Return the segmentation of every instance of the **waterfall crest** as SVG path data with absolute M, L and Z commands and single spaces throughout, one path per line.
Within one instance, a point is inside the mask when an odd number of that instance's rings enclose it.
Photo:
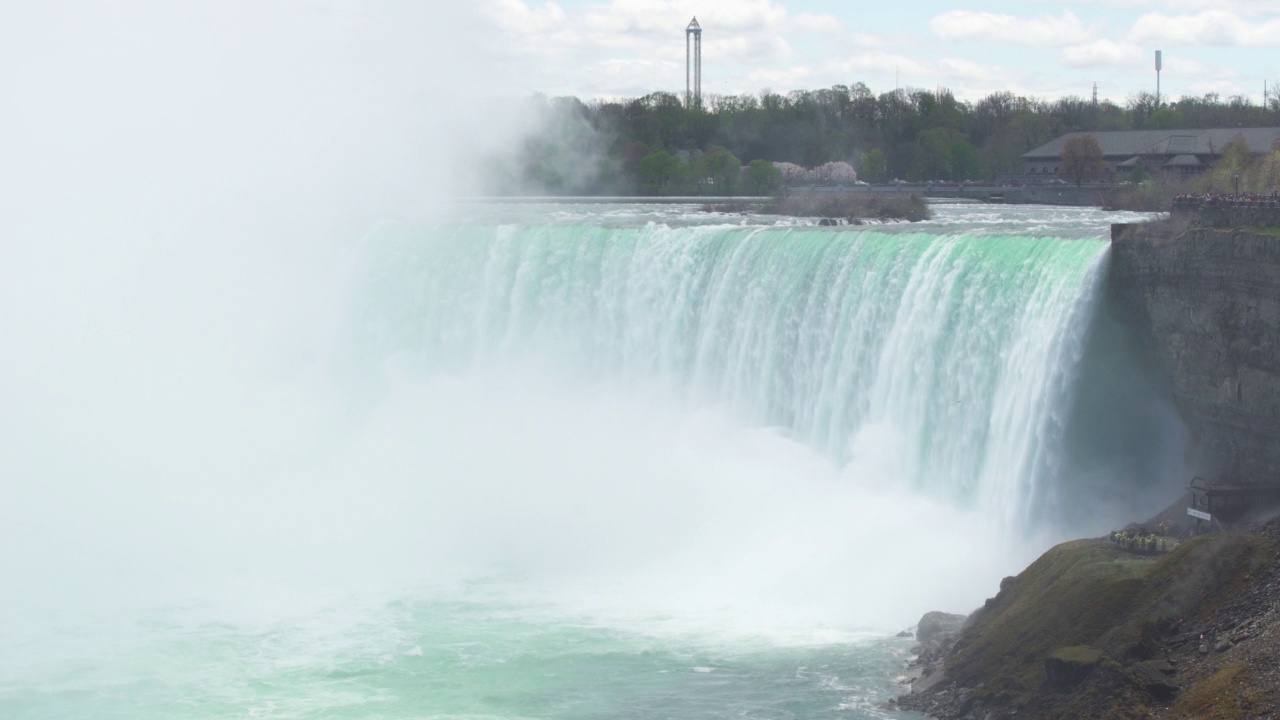
M 641 227 L 462 225 L 430 231 L 386 230 L 367 243 L 367 305 L 359 330 L 364 347 L 379 356 L 407 352 L 435 371 L 465 372 L 480 366 L 534 365 L 578 381 L 661 387 L 689 402 L 715 404 L 756 425 L 779 427 L 844 466 L 870 453 L 893 456 L 890 482 L 974 509 L 1012 530 L 1037 517 L 1051 501 L 1074 374 L 1085 345 L 1106 244 L 1102 241 L 1023 236 L 832 231 L 808 228 L 677 227 L 653 223 Z

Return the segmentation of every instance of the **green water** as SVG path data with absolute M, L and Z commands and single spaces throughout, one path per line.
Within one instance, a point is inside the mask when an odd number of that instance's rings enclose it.
M 220 627 L 140 627 L 137 646 L 103 663 L 63 660 L 57 672 L 22 690 L 9 689 L 2 697 L 7 717 L 114 718 L 153 717 L 374 718 L 726 718 L 887 717 L 876 706 L 893 695 L 892 669 L 906 659 L 909 640 L 871 639 L 790 647 L 761 642 L 722 642 L 627 632 L 563 618 L 530 616 L 528 608 L 462 602 L 415 603 L 393 607 L 338 636 L 285 626 L 254 634 Z

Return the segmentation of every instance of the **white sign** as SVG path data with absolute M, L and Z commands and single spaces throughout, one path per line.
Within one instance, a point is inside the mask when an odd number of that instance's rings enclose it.
M 1195 508 L 1188 508 L 1186 513 L 1190 516 L 1198 518 L 1204 520 L 1208 521 L 1212 519 L 1211 515 L 1208 513 L 1194 509 Z

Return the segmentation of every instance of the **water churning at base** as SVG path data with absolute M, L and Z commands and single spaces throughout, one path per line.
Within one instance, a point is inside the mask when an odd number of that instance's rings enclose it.
M 385 229 L 366 244 L 368 304 L 359 324 L 362 345 L 372 358 L 398 354 L 431 371 L 467 372 L 480 367 L 512 372 L 535 372 L 585 382 L 659 389 L 685 402 L 723 407 L 752 424 L 778 428 L 866 478 L 972 509 L 1014 532 L 1052 508 L 1075 371 L 1084 352 L 1105 245 L 1100 240 L 970 234 L 937 234 L 769 227 L 547 225 L 462 224 L 428 231 Z

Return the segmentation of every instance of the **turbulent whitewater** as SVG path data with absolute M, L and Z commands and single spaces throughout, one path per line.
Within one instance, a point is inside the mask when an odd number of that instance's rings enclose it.
M 893 636 L 931 608 L 967 612 L 1050 541 L 1147 510 L 1178 478 L 1183 432 L 1126 333 L 1106 309 L 1107 222 L 1127 220 L 1093 210 L 942 205 L 933 223 L 836 228 L 700 213 L 683 206 L 476 205 L 435 224 L 384 223 L 334 251 L 224 258 L 215 242 L 197 264 L 154 253 L 130 293 L 98 292 L 91 308 L 57 300 L 96 287 L 58 263 L 35 263 L 10 286 L 22 306 L 48 309 L 6 327 L 17 424 L 3 445 L 19 477 L 2 512 L 6 590 L 0 602 L 0 715 L 7 717 L 878 718 L 912 642 Z

